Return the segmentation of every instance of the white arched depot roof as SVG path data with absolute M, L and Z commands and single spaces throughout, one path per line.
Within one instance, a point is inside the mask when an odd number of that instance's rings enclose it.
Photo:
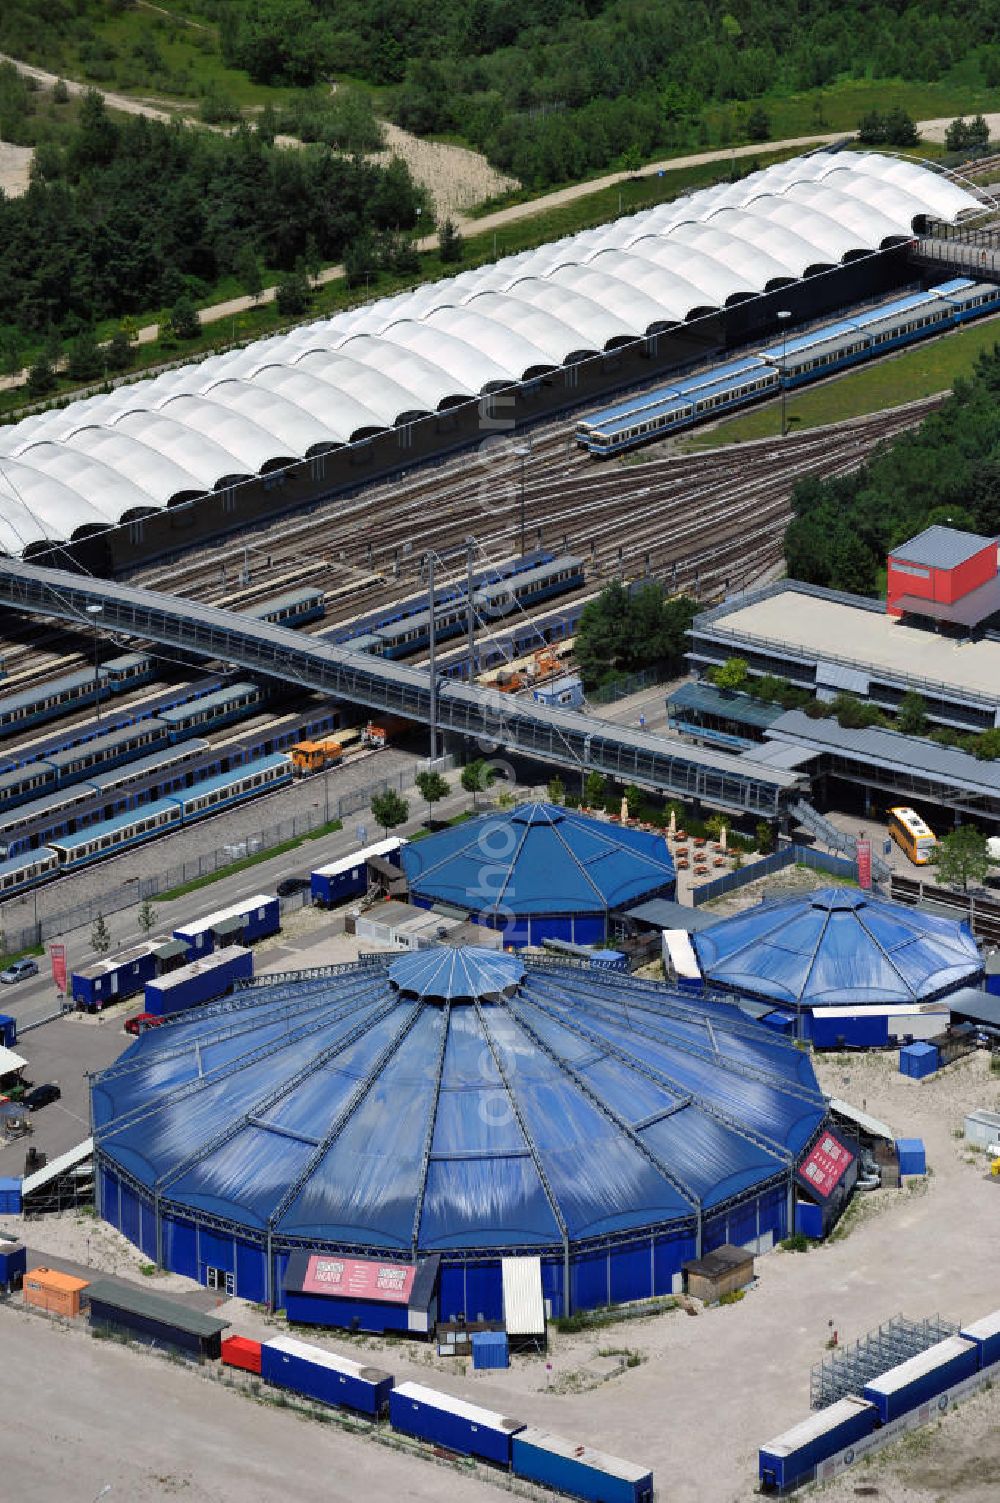
M 767 168 L 737 183 L 717 186 L 476 270 L 259 341 L 254 345 L 0 428 L 0 550 L 14 556 L 39 543 L 66 541 L 386 429 L 637 338 L 910 238 L 921 215 L 953 223 L 981 206 L 946 176 L 905 160 L 873 154 L 820 153 Z

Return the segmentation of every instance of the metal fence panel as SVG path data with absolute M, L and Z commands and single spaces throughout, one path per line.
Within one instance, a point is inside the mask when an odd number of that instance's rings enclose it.
M 857 863 L 806 846 L 792 845 L 783 848 L 749 865 L 723 875 L 691 891 L 693 905 L 698 906 L 796 864 L 800 864 L 838 876 L 857 880 Z

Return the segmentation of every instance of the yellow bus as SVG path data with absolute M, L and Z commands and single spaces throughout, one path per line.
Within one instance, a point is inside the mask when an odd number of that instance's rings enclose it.
M 937 840 L 933 832 L 925 822 L 912 808 L 901 806 L 889 809 L 888 827 L 890 836 L 914 865 L 923 865 L 928 863 L 937 844 Z

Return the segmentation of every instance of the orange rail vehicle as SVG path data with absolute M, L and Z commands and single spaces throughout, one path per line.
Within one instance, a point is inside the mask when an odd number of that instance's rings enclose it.
M 339 764 L 343 756 L 343 745 L 334 738 L 325 738 L 317 741 L 304 741 L 291 746 L 290 755 L 295 773 L 300 776 L 322 771 L 329 767 Z

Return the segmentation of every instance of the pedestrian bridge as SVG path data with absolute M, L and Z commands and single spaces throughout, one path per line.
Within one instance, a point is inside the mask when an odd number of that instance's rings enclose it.
M 769 819 L 779 818 L 809 786 L 800 774 L 712 750 L 687 746 L 651 733 L 449 679 L 432 682 L 428 671 L 355 652 L 294 631 L 181 597 L 0 558 L 0 604 L 18 611 L 90 627 L 89 606 L 100 605 L 102 628 L 236 666 L 241 669 L 385 713 L 396 714 L 472 740 L 482 757 L 508 752 L 581 774 L 593 771 L 670 796 Z

